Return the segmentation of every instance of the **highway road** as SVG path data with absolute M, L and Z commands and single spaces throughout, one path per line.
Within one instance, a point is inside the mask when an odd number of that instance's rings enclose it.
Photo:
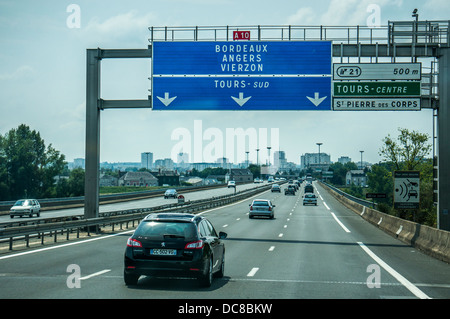
M 258 299 L 269 304 L 271 299 L 403 299 L 450 298 L 450 265 L 432 258 L 386 234 L 343 206 L 319 185 L 315 184 L 316 192 L 319 196 L 318 206 L 302 206 L 302 190 L 293 197 L 267 191 L 255 197 L 272 199 L 276 206 L 274 219 L 258 218 L 248 219 L 248 210 L 251 199 L 202 212 L 213 224 L 217 231 L 227 231 L 225 277 L 215 280 L 210 288 L 201 288 L 195 279 L 175 278 L 168 279 L 141 277 L 137 286 L 128 288 L 123 281 L 123 256 L 127 239 L 133 230 L 129 230 L 85 240 L 65 242 L 18 252 L 11 252 L 0 255 L 0 298 L 87 299 L 172 299 L 187 300 L 198 299 Z

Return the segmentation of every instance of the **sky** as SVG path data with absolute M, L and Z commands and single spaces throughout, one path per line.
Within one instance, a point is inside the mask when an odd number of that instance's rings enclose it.
M 39 132 L 44 140 L 65 155 L 67 161 L 85 157 L 86 50 L 95 48 L 112 49 L 145 49 L 149 44 L 150 33 L 147 27 L 182 26 L 228 26 L 287 25 L 366 26 L 372 21 L 384 26 L 390 21 L 412 21 L 411 11 L 418 7 L 420 20 L 449 20 L 450 8 L 446 0 L 378 0 L 322 0 L 312 1 L 290 0 L 145 0 L 123 1 L 101 0 L 42 1 L 22 0 L 0 0 L 0 134 L 4 135 L 10 130 L 24 124 Z M 204 160 L 212 154 L 227 156 L 226 129 L 256 130 L 261 145 L 273 145 L 271 155 L 277 149 L 285 152 L 288 161 L 299 164 L 301 154 L 318 152 L 317 143 L 322 143 L 320 151 L 329 154 L 334 163 L 340 156 L 348 156 L 355 162 L 359 161 L 363 149 L 363 160 L 374 164 L 382 160 L 379 154 L 383 138 L 389 135 L 398 137 L 398 128 L 406 128 L 433 136 L 433 112 L 427 109 L 416 112 L 306 111 L 153 111 L 149 109 L 109 109 L 101 112 L 100 140 L 100 162 L 139 162 L 141 152 L 153 152 L 154 159 L 171 158 L 181 144 L 191 148 L 184 151 L 194 156 L 194 144 L 199 143 Z M 151 59 L 107 59 L 102 61 L 101 95 L 102 99 L 147 99 L 150 87 Z M 207 132 L 219 132 L 220 141 L 207 140 Z M 250 161 L 256 162 L 256 150 L 248 148 Z M 266 161 L 267 150 L 259 152 L 259 163 Z M 246 155 L 240 152 L 234 156 L 234 162 L 243 160 Z M 223 145 L 223 150 L 208 151 L 216 145 Z M 275 143 L 269 138 L 278 135 Z M 379 11 L 372 11 L 374 4 Z M 194 136 L 200 129 L 201 135 Z

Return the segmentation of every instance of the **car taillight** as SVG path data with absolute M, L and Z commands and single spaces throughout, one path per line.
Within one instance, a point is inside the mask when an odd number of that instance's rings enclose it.
M 137 240 L 130 237 L 127 241 L 127 246 L 130 247 L 142 247 L 142 243 Z
M 268 210 L 271 211 L 272 211 L 272 207 L 270 205 Z
M 186 244 L 185 249 L 199 249 L 203 248 L 204 242 L 201 240 L 193 242 L 191 242 Z
M 253 209 L 253 206 L 250 206 L 250 211 L 254 210 Z

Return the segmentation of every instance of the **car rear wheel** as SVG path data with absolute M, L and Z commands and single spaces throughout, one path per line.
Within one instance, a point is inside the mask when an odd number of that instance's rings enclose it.
M 206 273 L 200 278 L 200 282 L 203 287 L 210 287 L 212 283 L 213 279 L 213 275 L 212 268 L 213 264 L 212 257 L 211 257 L 208 262 L 208 264 L 206 268 Z
M 225 259 L 225 253 L 224 251 L 222 258 L 221 268 L 220 269 L 215 275 L 216 278 L 222 278 L 224 275 Z
M 139 275 L 127 274 L 125 271 L 124 274 L 124 279 L 125 283 L 127 286 L 132 285 L 137 285 L 138 280 L 140 276 Z

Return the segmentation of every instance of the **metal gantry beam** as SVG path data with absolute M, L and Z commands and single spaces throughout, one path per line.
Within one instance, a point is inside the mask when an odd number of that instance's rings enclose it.
M 105 58 L 151 58 L 151 51 L 150 47 L 146 49 L 114 49 L 110 50 L 96 49 L 87 49 L 87 56 L 86 103 L 86 133 L 85 156 L 85 201 L 84 214 L 85 218 L 94 218 L 98 217 L 99 209 L 99 175 L 100 153 L 100 113 L 102 109 L 117 108 L 151 108 L 150 100 L 102 100 L 100 91 L 101 83 L 101 60 Z
M 440 50 L 439 63 L 439 107 L 437 111 L 437 133 L 438 180 L 438 202 L 437 211 L 438 216 L 437 225 L 439 229 L 450 231 L 450 151 L 450 48 L 443 48 Z

